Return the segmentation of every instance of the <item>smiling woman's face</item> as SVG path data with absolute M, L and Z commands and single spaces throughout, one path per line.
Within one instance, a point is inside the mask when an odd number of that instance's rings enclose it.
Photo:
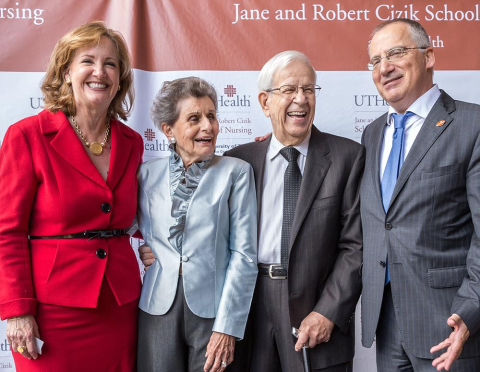
M 200 98 L 190 97 L 182 100 L 178 103 L 180 113 L 178 118 L 174 125 L 170 127 L 167 123 L 162 123 L 162 130 L 168 138 L 174 137 L 176 140 L 176 151 L 183 161 L 185 168 L 196 162 L 201 161 L 206 159 L 214 153 L 216 140 L 219 130 L 215 107 L 213 101 L 208 97 L 202 97 Z
M 118 90 L 120 77 L 119 56 L 117 51 L 112 41 L 106 37 L 101 37 L 99 44 L 85 47 L 78 49 L 66 73 L 65 77 L 70 78 L 74 95 L 75 104 L 78 109 L 86 108 L 90 110 L 107 110 Z

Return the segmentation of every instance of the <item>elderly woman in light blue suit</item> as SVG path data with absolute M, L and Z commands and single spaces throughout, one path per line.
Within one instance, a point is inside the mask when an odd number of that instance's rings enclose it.
M 142 165 L 138 174 L 139 190 L 137 215 L 139 228 L 147 245 L 151 247 L 157 259 L 146 273 L 140 301 L 138 355 L 138 370 L 142 372 L 155 371 L 223 371 L 233 360 L 235 341 L 243 336 L 257 275 L 256 246 L 256 200 L 253 173 L 249 164 L 238 159 L 214 156 L 215 144 L 219 129 L 216 113 L 217 97 L 213 87 L 201 78 L 189 77 L 164 83 L 152 106 L 151 115 L 155 125 L 169 138 L 171 155 L 167 158 L 150 160 Z

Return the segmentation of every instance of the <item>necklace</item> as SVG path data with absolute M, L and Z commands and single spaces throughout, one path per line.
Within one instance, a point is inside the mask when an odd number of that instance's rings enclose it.
M 70 115 L 70 118 L 76 130 L 80 137 L 84 142 L 85 144 L 89 149 L 92 154 L 97 156 L 102 154 L 103 152 L 103 148 L 105 145 L 107 141 L 110 129 L 110 124 L 111 123 L 107 122 L 107 127 L 103 141 L 103 142 L 100 143 L 96 142 L 91 142 L 91 143 L 87 141 L 83 133 L 79 127 L 74 117 Z

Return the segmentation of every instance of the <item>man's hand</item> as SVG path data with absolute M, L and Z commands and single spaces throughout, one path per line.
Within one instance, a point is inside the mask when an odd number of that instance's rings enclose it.
M 139 256 L 141 260 L 145 267 L 145 271 L 149 269 L 147 268 L 154 263 L 156 259 L 150 247 L 145 244 L 143 244 L 138 248 Z
M 270 133 L 268 133 L 262 136 L 256 137 L 255 138 L 255 142 L 262 142 L 266 140 L 271 135 L 271 131 Z
M 311 348 L 322 342 L 328 342 L 331 336 L 334 327 L 334 323 L 324 316 L 316 312 L 311 312 L 302 322 L 299 328 L 299 336 L 296 344 L 295 345 L 295 350 L 299 352 L 306 343 Z
M 464 344 L 469 337 L 470 333 L 467 327 L 459 315 L 453 314 L 448 318 L 447 323 L 453 330 L 449 337 L 430 349 L 430 352 L 433 353 L 441 350 L 447 347 L 447 351 L 433 361 L 432 364 L 438 371 L 449 370 L 452 364 L 461 354 Z

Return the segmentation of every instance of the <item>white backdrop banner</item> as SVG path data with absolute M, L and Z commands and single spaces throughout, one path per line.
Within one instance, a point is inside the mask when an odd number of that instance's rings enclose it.
M 186 76 L 201 76 L 217 88 L 220 132 L 217 142 L 217 154 L 271 131 L 269 120 L 265 118 L 258 104 L 256 82 L 258 72 L 268 59 L 282 50 L 293 49 L 304 52 L 317 70 L 318 82 L 322 89 L 317 100 L 315 124 L 320 130 L 360 141 L 364 127 L 388 110 L 388 105 L 378 94 L 365 65 L 368 61 L 367 44 L 371 30 L 382 21 L 405 16 L 420 21 L 429 33 L 437 55 L 435 82 L 456 99 L 480 103 L 480 22 L 479 1 L 399 1 L 395 0 L 376 2 L 364 0 L 311 1 L 305 0 L 247 0 L 178 2 L 174 0 L 100 0 L 88 3 L 71 0 L 0 0 L 0 41 L 2 48 L 0 59 L 0 142 L 10 124 L 41 111 L 43 102 L 40 85 L 50 53 L 60 37 L 72 28 L 91 20 L 104 20 L 108 26 L 121 32 L 128 43 L 134 64 L 136 98 L 133 112 L 127 123 L 142 135 L 145 149 L 144 160 L 167 155 L 167 140 L 151 121 L 148 113 L 154 97 L 164 81 Z M 356 327 L 357 336 L 354 366 L 356 372 L 371 372 L 375 370 L 374 349 L 361 348 L 358 308 Z M 0 371 L 16 371 L 5 334 L 5 323 L 0 321 Z M 132 244 L 136 250 L 139 243 L 134 238 Z

